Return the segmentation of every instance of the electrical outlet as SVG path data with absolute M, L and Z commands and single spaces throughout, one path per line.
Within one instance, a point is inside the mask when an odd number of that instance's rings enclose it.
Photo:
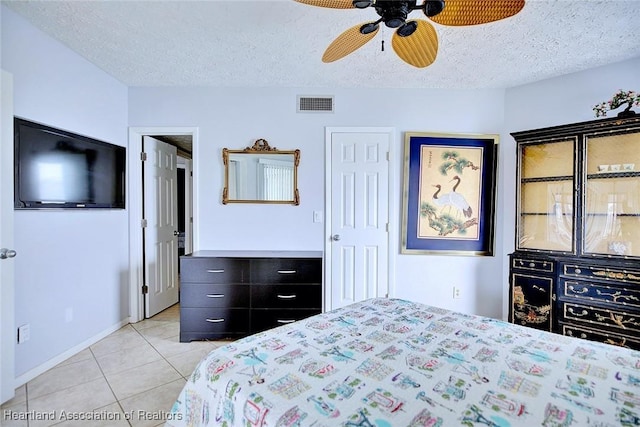
M 454 286 L 453 289 L 453 298 L 456 299 L 460 299 L 461 297 L 461 289 L 458 287 Z
M 71 307 L 65 309 L 65 322 L 71 322 L 73 319 L 73 308 L 69 308 Z
M 24 343 L 30 339 L 30 324 L 27 323 L 18 327 L 18 336 L 17 338 L 18 344 Z

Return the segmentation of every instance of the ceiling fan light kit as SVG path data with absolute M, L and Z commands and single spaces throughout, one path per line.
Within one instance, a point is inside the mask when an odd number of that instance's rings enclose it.
M 293 0 L 303 4 L 334 9 L 365 9 L 372 6 L 379 16 L 378 20 L 357 25 L 342 33 L 329 45 L 322 58 L 323 62 L 333 62 L 346 56 L 364 45 L 376 35 L 379 29 L 379 23 L 383 22 L 387 27 L 396 29 L 392 37 L 392 45 L 397 55 L 408 64 L 420 68 L 427 67 L 435 61 L 438 50 L 438 37 L 434 26 L 424 19 L 407 20 L 410 13 L 420 9 L 426 17 L 437 24 L 451 26 L 462 26 L 477 25 L 492 22 L 510 17 L 520 12 L 524 6 L 526 0 L 425 0 L 421 2 L 414 0 L 410 1 L 390 0 Z
M 371 0 L 363 0 L 365 1 L 359 0 L 353 0 L 353 2 L 352 2 L 354 7 L 357 8 L 363 9 L 368 7 L 372 5 L 373 1 Z
M 401 37 L 407 37 L 413 34 L 417 29 L 418 25 L 416 21 L 409 21 L 405 23 L 397 30 L 397 34 Z
M 379 26 L 377 23 L 366 23 L 361 26 L 359 31 L 363 34 L 366 35 L 378 30 Z
M 392 28 L 397 28 L 404 24 L 411 9 L 409 3 L 411 2 L 401 1 L 377 1 L 375 4 L 375 9 L 378 14 L 387 27 Z
M 424 14 L 428 17 L 432 17 L 437 15 L 443 11 L 445 4 L 444 0 L 437 0 L 435 1 L 425 1 L 424 6 Z

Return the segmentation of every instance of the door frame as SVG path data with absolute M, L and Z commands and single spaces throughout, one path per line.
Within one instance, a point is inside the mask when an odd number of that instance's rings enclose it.
M 144 299 L 141 292 L 143 284 L 144 261 L 143 232 L 142 226 L 143 198 L 142 163 L 141 158 L 143 136 L 186 135 L 192 135 L 192 159 L 196 159 L 198 152 L 198 127 L 129 127 L 128 167 L 128 188 L 129 232 L 129 289 L 130 313 L 129 322 L 135 323 L 144 319 Z M 192 198 L 191 203 L 193 219 L 192 229 L 193 233 L 193 249 L 198 248 L 198 225 L 197 210 L 198 179 L 192 179 Z M 197 162 L 192 162 L 193 178 L 197 177 Z
M 16 343 L 15 314 L 15 302 L 14 298 L 15 292 L 13 259 L 0 261 L 4 262 L 10 270 L 3 271 L 3 279 L 0 283 L 0 404 L 11 399 L 15 393 L 15 347 Z M 11 177 L 13 173 L 13 149 L 14 145 L 13 138 L 13 75 L 4 70 L 0 70 L 0 115 L 1 130 L 0 139 L 0 150 L 2 150 L 3 174 Z M 10 249 L 14 249 L 13 205 L 12 200 L 9 206 L 2 206 L 1 209 L 8 210 L 9 217 L 2 215 L 3 226 L 1 246 Z M 4 188 L 8 189 L 7 193 L 13 193 L 13 185 L 6 186 L 7 182 L 3 180 Z M 8 164 L 12 165 L 7 171 L 3 168 Z M 7 199 L 3 193 L 3 202 Z
M 395 277 L 395 257 L 396 247 L 393 243 L 393 236 L 397 235 L 398 224 L 396 204 L 394 159 L 396 158 L 395 149 L 396 129 L 392 127 L 325 127 L 325 216 L 324 251 L 324 294 L 323 299 L 324 305 L 323 312 L 332 309 L 332 296 L 333 286 L 331 277 L 332 267 L 332 246 L 331 242 L 332 228 L 332 164 L 331 160 L 332 138 L 332 133 L 381 133 L 389 136 L 388 180 L 388 230 L 387 234 L 388 258 L 387 297 L 394 295 L 395 285 L 393 278 Z
M 193 232 L 191 218 L 193 218 L 193 207 L 192 203 L 193 191 L 193 175 L 192 170 L 193 160 L 184 158 L 179 156 L 177 167 L 184 170 L 185 178 L 185 187 L 184 191 L 185 205 L 185 229 L 189 230 L 189 232 L 185 234 L 185 253 L 189 253 L 193 251 Z

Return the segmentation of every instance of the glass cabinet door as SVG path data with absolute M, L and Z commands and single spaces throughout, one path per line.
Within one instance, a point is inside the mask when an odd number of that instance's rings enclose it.
M 586 190 L 584 206 L 584 218 L 582 242 L 582 251 L 586 254 L 598 254 L 616 256 L 640 256 L 640 171 L 640 133 L 602 136 L 594 136 L 586 138 L 585 164 L 586 180 Z
M 575 253 L 573 232 L 574 190 L 574 169 L 575 137 L 570 139 L 541 143 L 520 144 L 519 168 L 518 233 L 517 240 L 519 249 L 557 251 Z

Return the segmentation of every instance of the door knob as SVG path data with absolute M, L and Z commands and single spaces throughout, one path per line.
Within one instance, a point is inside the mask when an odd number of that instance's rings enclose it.
M 0 251 L 0 259 L 14 258 L 17 254 L 18 253 L 14 250 L 12 250 L 5 248 L 1 248 Z
M 180 231 L 174 230 L 173 235 L 175 236 L 179 236 L 180 233 L 178 232 Z
M 338 234 L 333 234 L 335 235 L 331 236 L 331 239 L 334 241 L 339 241 L 340 239 L 340 235 Z

